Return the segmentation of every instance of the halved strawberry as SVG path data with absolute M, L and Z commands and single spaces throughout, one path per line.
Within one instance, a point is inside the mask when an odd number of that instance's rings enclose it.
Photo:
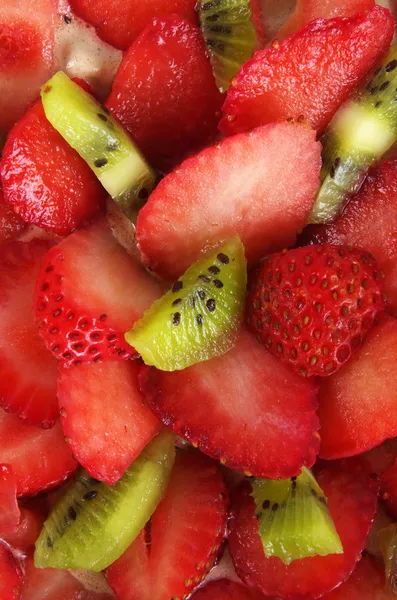
M 172 14 L 176 14 L 183 18 L 187 19 L 193 23 L 197 23 L 197 16 L 195 12 L 196 0 L 146 0 L 142 2 L 138 0 L 95 0 L 70 0 L 70 5 L 76 14 L 96 28 L 99 36 L 108 43 L 122 50 L 127 49 L 143 30 L 149 25 L 153 18 L 162 18 Z
M 9 414 L 0 409 L 0 463 L 9 464 L 13 470 L 17 483 L 17 496 L 23 496 L 32 495 L 38 492 L 56 485 L 71 475 L 77 467 L 77 463 L 73 458 L 69 447 L 65 442 L 61 426 L 58 422 L 52 429 L 48 430 L 25 424 L 22 420 L 15 416 Z
M 97 362 L 106 358 L 129 358 L 134 352 L 124 339 L 124 334 L 144 312 L 161 294 L 161 288 L 144 269 L 137 259 L 130 256 L 117 242 L 105 222 L 100 222 L 83 231 L 75 232 L 48 252 L 37 281 L 34 303 L 34 311 L 39 324 L 41 334 L 48 348 L 67 365 L 79 365 L 85 362 Z
M 303 465 L 311 466 L 315 460 L 319 445 L 316 392 L 316 384 L 300 377 L 261 347 L 250 333 L 243 331 L 235 347 L 224 355 L 179 371 L 169 373 L 158 371 L 154 368 L 142 367 L 140 381 L 146 402 L 164 424 L 192 443 L 205 453 L 236 470 L 245 471 L 259 477 L 279 478 L 297 475 Z
M 139 366 L 139 361 L 118 362 L 114 361 L 106 361 L 101 364 L 88 364 L 81 367 L 61 368 L 58 383 L 58 395 L 62 427 L 73 454 L 79 462 L 93 477 L 110 485 L 114 484 L 161 428 L 161 424 L 147 407 L 143 405 L 143 396 L 139 390 L 137 381 Z
M 45 255 L 52 243 L 42 240 L 33 240 L 27 244 L 20 242 L 14 242 L 0 248 L 0 406 L 10 412 L 26 420 L 31 424 L 48 428 L 54 425 L 58 413 L 56 393 L 57 363 L 45 347 L 35 325 L 32 307 L 36 278 Z
M 94 174 L 85 162 L 67 143 L 46 119 L 41 99 L 25 113 L 25 114 L 10 132 L 3 150 L 3 155 L 0 171 L 5 201 L 12 205 L 13 209 L 25 221 L 64 236 L 89 221 L 101 209 L 105 196 L 105 192 Z
M 259 590 L 267 596 L 297 600 L 321 597 L 345 580 L 351 574 L 364 548 L 369 529 L 376 511 L 379 482 L 371 478 L 368 466 L 360 458 L 321 464 L 316 470 L 317 481 L 328 499 L 328 506 L 343 545 L 344 553 L 339 555 L 318 556 L 293 561 L 290 565 L 286 565 L 278 558 L 266 558 L 258 531 L 258 524 L 254 510 L 254 501 L 250 494 L 251 490 L 250 484 L 244 484 L 234 499 L 232 518 L 230 522 L 229 546 L 237 573 L 246 584 Z
M 153 166 L 166 171 L 186 157 L 214 141 L 217 134 L 217 129 L 223 97 L 217 89 L 203 38 L 198 27 L 174 14 L 165 18 L 154 20 L 142 33 L 125 54 L 114 81 L 106 106 L 130 133 L 145 156 Z
M 0 246 L 16 238 L 21 231 L 26 227 L 26 223 L 14 212 L 11 206 L 4 201 L 4 195 L 0 186 Z
M 15 529 L 18 525 L 20 521 L 21 515 L 17 500 L 17 481 L 11 466 L 6 464 L 0 464 L 0 538 L 4 538 L 4 536 Z
M 361 13 L 348 19 L 341 18 L 314 21 L 283 42 L 273 44 L 270 48 L 257 52 L 254 57 L 243 66 L 230 89 L 223 107 L 224 116 L 220 123 L 220 129 L 226 135 L 248 130 L 266 123 L 291 119 L 306 118 L 314 128 L 322 131 L 340 106 L 365 76 L 380 60 L 386 52 L 392 40 L 395 24 L 391 12 L 377 5 L 370 11 Z
M 186 598 L 201 581 L 214 564 L 225 533 L 227 506 L 227 496 L 226 489 L 222 476 L 215 463 L 202 455 L 194 452 L 180 452 L 177 456 L 169 485 L 165 496 L 151 519 L 148 530 L 140 536 L 127 550 L 107 571 L 108 581 L 120 600 L 168 600 L 172 598 Z
M 244 244 L 248 261 L 253 264 L 267 253 L 294 244 L 297 232 L 302 228 L 310 210 L 319 181 L 320 157 L 320 146 L 315 140 L 315 133 L 303 124 L 272 124 L 249 133 L 235 136 L 188 159 L 177 169 L 162 180 L 138 215 L 137 226 L 137 241 L 143 262 L 162 277 L 171 279 L 176 278 L 192 263 L 198 259 L 203 249 L 217 245 L 221 241 L 238 233 Z
M 7 131 L 21 116 L 29 102 L 33 101 L 39 94 L 40 86 L 50 77 L 53 66 L 55 20 L 56 16 L 56 3 L 51 0 L 8 0 L 0 3 L 0 87 L 2 91 L 0 101 L 0 131 Z
M 258 591 L 249 589 L 249 588 L 237 582 L 226 579 L 221 579 L 209 582 L 197 591 L 191 598 L 191 600 L 265 600 L 264 596 Z
M 397 519 L 397 462 L 393 462 L 395 463 L 381 475 L 381 496 L 383 500 L 384 500 L 388 510 L 393 517 Z
M 336 373 L 321 383 L 319 395 L 320 405 L 319 414 L 321 425 L 321 445 L 320 456 L 331 459 L 358 454 L 377 446 L 385 439 L 397 436 L 397 392 L 396 385 L 397 339 L 397 320 L 391 317 L 386 318 L 368 334 L 362 346 L 347 364 Z
M 0 542 L 0 598 L 3 600 L 20 600 L 21 584 L 21 572 L 14 558 L 7 548 Z
M 335 590 L 326 596 L 326 600 L 395 600 L 395 594 L 386 590 L 386 584 L 384 570 L 381 565 L 369 556 L 364 556 L 357 565 L 355 570 L 348 580 Z
M 16 526 L 8 530 L 5 534 L 0 533 L 0 538 L 10 546 L 16 554 L 25 552 L 33 548 L 38 537 L 41 531 L 46 514 L 45 512 L 32 505 L 32 500 L 28 504 L 20 506 L 20 520 Z
M 397 317 L 397 237 L 395 233 L 397 229 L 397 160 L 384 161 L 371 170 L 366 180 L 357 195 L 351 199 L 336 222 L 325 226 L 308 227 L 304 234 L 305 240 L 309 243 L 328 243 L 342 245 L 349 245 L 360 248 L 364 248 L 373 254 L 385 275 L 385 289 L 391 304 L 392 311 Z

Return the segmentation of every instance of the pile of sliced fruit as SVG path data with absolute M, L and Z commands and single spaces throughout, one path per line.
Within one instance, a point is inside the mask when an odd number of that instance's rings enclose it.
M 397 592 L 397 46 L 392 45 L 396 24 L 392 11 L 369 0 L 299 0 L 279 32 L 272 34 L 279 3 L 237 0 L 69 0 L 2 0 L 0 7 L 0 409 L 0 600 L 316 600 L 391 600 Z M 105 88 L 111 65 L 76 51 L 80 45 L 121 60 L 109 94 Z

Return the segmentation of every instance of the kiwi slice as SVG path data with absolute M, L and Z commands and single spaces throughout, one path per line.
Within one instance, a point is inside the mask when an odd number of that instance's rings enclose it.
M 49 567 L 62 569 L 79 568 L 97 572 L 106 568 L 120 556 L 138 535 L 149 519 L 165 493 L 175 458 L 174 437 L 170 432 L 163 432 L 158 435 L 143 451 L 115 485 L 109 486 L 90 477 L 86 471 L 81 470 L 71 483 L 46 520 L 37 542 L 34 558 L 36 567 L 43 568 Z
M 285 564 L 289 564 L 294 560 L 318 555 L 339 554 L 343 553 L 342 544 L 327 506 L 326 498 L 311 472 L 307 468 L 303 468 L 299 476 L 284 480 L 255 479 L 252 483 L 252 495 L 255 501 L 257 518 L 259 522 L 259 532 L 266 557 L 279 557 Z
M 385 528 L 381 529 L 378 534 L 378 544 L 384 560 L 387 586 L 388 590 L 397 595 L 397 523 L 393 523 Z
M 181 370 L 189 366 L 223 354 L 233 347 L 237 339 L 243 316 L 247 278 L 247 270 L 244 249 L 240 239 L 236 236 L 189 267 L 168 292 L 153 304 L 125 336 L 126 341 L 141 355 L 145 363 L 166 371 Z
M 68 143 L 87 163 L 94 172 L 108 193 L 121 207 L 128 216 L 134 217 L 137 209 L 141 206 L 156 184 L 156 174 L 150 167 L 124 128 L 87 92 L 74 82 L 63 72 L 59 71 L 42 87 L 41 95 L 46 116 L 52 125 Z
M 353 97 L 338 110 L 331 122 L 323 138 L 323 165 L 321 175 L 321 185 L 309 218 L 309 223 L 329 223 L 337 217 L 349 197 L 357 192 L 362 184 L 369 168 L 382 157 L 385 152 L 393 145 L 397 138 L 397 46 L 394 46 L 365 88 Z
M 250 6 L 250 0 L 199 0 L 198 5 L 200 24 L 204 39 L 209 50 L 213 71 L 219 91 L 224 92 L 229 88 L 232 79 L 238 72 L 240 68 L 253 54 L 259 46 L 258 37 L 252 19 L 252 14 Z

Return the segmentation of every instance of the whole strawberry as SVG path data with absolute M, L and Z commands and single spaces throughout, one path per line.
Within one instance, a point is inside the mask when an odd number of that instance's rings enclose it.
M 367 252 L 342 246 L 328 245 L 298 248 L 269 256 L 252 276 L 247 304 L 247 322 L 259 341 L 264 344 L 268 350 L 290 364 L 304 377 L 330 375 L 340 368 L 361 344 L 365 335 L 372 327 L 379 314 L 384 310 L 386 298 L 384 291 L 383 275 L 372 255 Z

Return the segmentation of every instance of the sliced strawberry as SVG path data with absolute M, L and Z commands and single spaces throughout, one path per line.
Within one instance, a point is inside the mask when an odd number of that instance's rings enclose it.
M 66 479 L 77 467 L 77 463 L 73 458 L 69 447 L 64 440 L 61 424 L 57 424 L 52 429 L 46 430 L 33 426 L 27 425 L 19 418 L 0 410 L 0 463 L 9 464 L 13 470 L 17 481 L 17 492 L 18 496 L 32 495 L 47 488 L 52 487 Z
M 279 478 L 297 475 L 303 465 L 311 466 L 315 460 L 319 444 L 318 423 L 315 411 L 317 406 L 315 384 L 294 373 L 259 345 L 251 334 L 244 331 L 233 349 L 224 355 L 179 371 L 167 373 L 143 366 L 140 381 L 146 402 L 164 424 L 195 445 L 201 450 L 235 470 L 248 472 L 259 477 Z
M 35 325 L 32 307 L 36 277 L 46 253 L 51 246 L 51 242 L 40 240 L 33 240 L 27 244 L 20 242 L 14 242 L 0 249 L 0 406 L 26 420 L 31 424 L 49 427 L 54 425 L 58 413 L 56 393 L 57 363 L 45 347 Z
M 397 462 L 393 462 L 395 463 L 381 475 L 381 496 L 385 503 L 391 515 L 395 518 L 397 518 Z
M 106 224 L 100 222 L 83 231 L 75 232 L 48 253 L 38 278 L 34 303 L 34 310 L 40 326 L 40 332 L 48 348 L 67 365 L 79 365 L 85 362 L 98 362 L 103 358 L 129 358 L 133 351 L 124 339 L 124 334 L 144 312 L 161 294 L 161 288 L 142 267 L 138 260 L 129 256 L 112 235 Z
M 221 579 L 210 582 L 196 592 L 191 598 L 191 600 L 265 600 L 264 596 L 259 592 L 248 588 L 234 581 L 231 581 L 227 579 Z
M 195 12 L 196 0 L 146 0 L 142 2 L 138 0 L 101 0 L 70 0 L 70 4 L 77 15 L 95 27 L 100 37 L 107 42 L 117 48 L 124 50 L 128 48 L 145 28 L 150 24 L 153 18 L 163 18 L 168 15 L 175 14 L 192 22 L 197 23 L 197 16 Z
M 2 538 L 17 527 L 20 521 L 21 515 L 17 500 L 17 480 L 10 465 L 4 464 L 0 464 L 0 537 Z
M 4 195 L 0 186 L 0 246 L 16 238 L 20 233 L 26 227 L 26 223 L 14 212 L 11 206 L 4 201 Z
M 320 456 L 331 459 L 358 454 L 377 446 L 385 439 L 397 436 L 397 395 L 396 384 L 397 338 L 397 320 L 391 317 L 387 317 L 369 333 L 362 347 L 340 371 L 323 381 L 320 387 L 319 399 L 320 399 L 321 445 Z
M 393 312 L 397 317 L 397 237 L 395 233 L 397 229 L 397 160 L 381 162 L 378 166 L 371 170 L 360 191 L 349 201 L 342 214 L 336 222 L 326 226 L 309 227 L 305 233 L 305 239 L 310 243 L 329 243 L 364 248 L 372 253 L 385 274 L 385 287 Z
M 4 545 L 0 541 L 0 598 L 3 600 L 20 600 L 21 582 L 21 577 L 20 570 L 12 555 Z
M 6 131 L 19 119 L 29 103 L 39 95 L 40 87 L 49 77 L 53 68 L 54 40 L 54 33 L 56 13 L 56 3 L 51 0 L 7 0 L 0 3 L 0 87 L 2 91 L 0 102 L 0 131 Z
M 380 477 L 383 473 L 393 465 L 397 458 L 397 437 L 392 439 L 388 439 L 378 446 L 370 450 L 364 454 L 365 458 L 370 466 L 372 472 Z
M 186 157 L 215 140 L 223 97 L 217 89 L 203 38 L 198 27 L 172 14 L 162 20 L 156 19 L 146 28 L 124 56 L 113 84 L 112 92 L 105 105 L 131 134 L 145 156 L 153 166 L 166 171 Z
M 198 259 L 202 250 L 218 244 L 222 240 L 238 233 L 244 244 L 248 261 L 252 264 L 267 253 L 294 244 L 296 234 L 303 226 L 311 207 L 319 180 L 320 158 L 320 148 L 312 131 L 304 125 L 292 124 L 274 124 L 226 140 L 185 161 L 179 168 L 162 180 L 138 215 L 137 228 L 137 240 L 143 262 L 164 278 L 174 279 L 184 272 L 189 265 Z
M 329 19 L 337 17 L 351 17 L 356 14 L 363 11 L 372 9 L 374 5 L 374 0 L 298 0 L 296 7 L 294 12 L 281 29 L 276 38 L 280 40 L 294 33 L 307 24 L 316 19 L 320 18 Z
M 160 430 L 161 424 L 149 409 L 143 405 L 143 396 L 139 390 L 137 379 L 139 367 L 138 361 L 119 362 L 107 361 L 101 364 L 88 364 L 81 367 L 61 368 L 58 383 L 58 395 L 62 425 L 66 438 L 77 460 L 93 477 L 110 485 L 114 484 L 143 449 Z
M 200 454 L 193 452 L 180 452 L 177 456 L 174 468 L 166 494 L 150 521 L 149 542 L 143 533 L 115 563 L 107 571 L 108 581 L 120 600 L 165 600 L 187 597 L 206 575 L 213 565 L 224 537 L 226 522 L 227 496 L 225 484 L 216 464 Z
M 302 116 L 308 120 L 314 128 L 322 131 L 340 106 L 365 76 L 380 60 L 386 52 L 392 40 L 395 24 L 393 17 L 387 9 L 377 6 L 370 11 L 361 13 L 348 19 L 317 20 L 311 23 L 291 37 L 264 50 L 257 52 L 254 57 L 243 66 L 230 89 L 223 107 L 224 116 L 220 123 L 220 130 L 227 135 L 247 130 L 269 122 L 297 119 Z
M 66 142 L 47 120 L 40 100 L 32 106 L 10 132 L 3 150 L 3 155 L 0 171 L 5 199 L 21 217 L 25 221 L 64 236 L 89 221 L 99 210 L 104 201 L 105 193 L 94 174 L 85 162 Z
M 234 502 L 233 516 L 230 522 L 229 546 L 237 573 L 246 584 L 257 588 L 267 596 L 274 596 L 278 598 L 299 600 L 321 597 L 345 580 L 353 570 L 365 545 L 370 526 L 376 511 L 379 483 L 371 478 L 367 465 L 360 458 L 322 464 L 316 471 L 317 481 L 328 499 L 328 506 L 344 548 L 344 554 L 294 560 L 290 565 L 286 565 L 278 558 L 266 559 L 258 530 L 258 523 L 255 516 L 253 499 L 250 495 L 251 485 L 245 484 L 237 493 Z
M 325 597 L 328 600 L 395 600 L 396 595 L 386 590 L 386 584 L 384 570 L 378 563 L 368 556 L 364 556 L 360 561 L 353 573 L 348 580 L 335 590 Z
M 20 521 L 13 529 L 9 529 L 6 533 L 0 535 L 1 539 L 5 541 L 17 553 L 22 552 L 24 553 L 28 550 L 33 548 L 42 528 L 44 519 L 44 514 L 36 509 L 31 507 L 29 506 L 21 506 L 20 511 Z

